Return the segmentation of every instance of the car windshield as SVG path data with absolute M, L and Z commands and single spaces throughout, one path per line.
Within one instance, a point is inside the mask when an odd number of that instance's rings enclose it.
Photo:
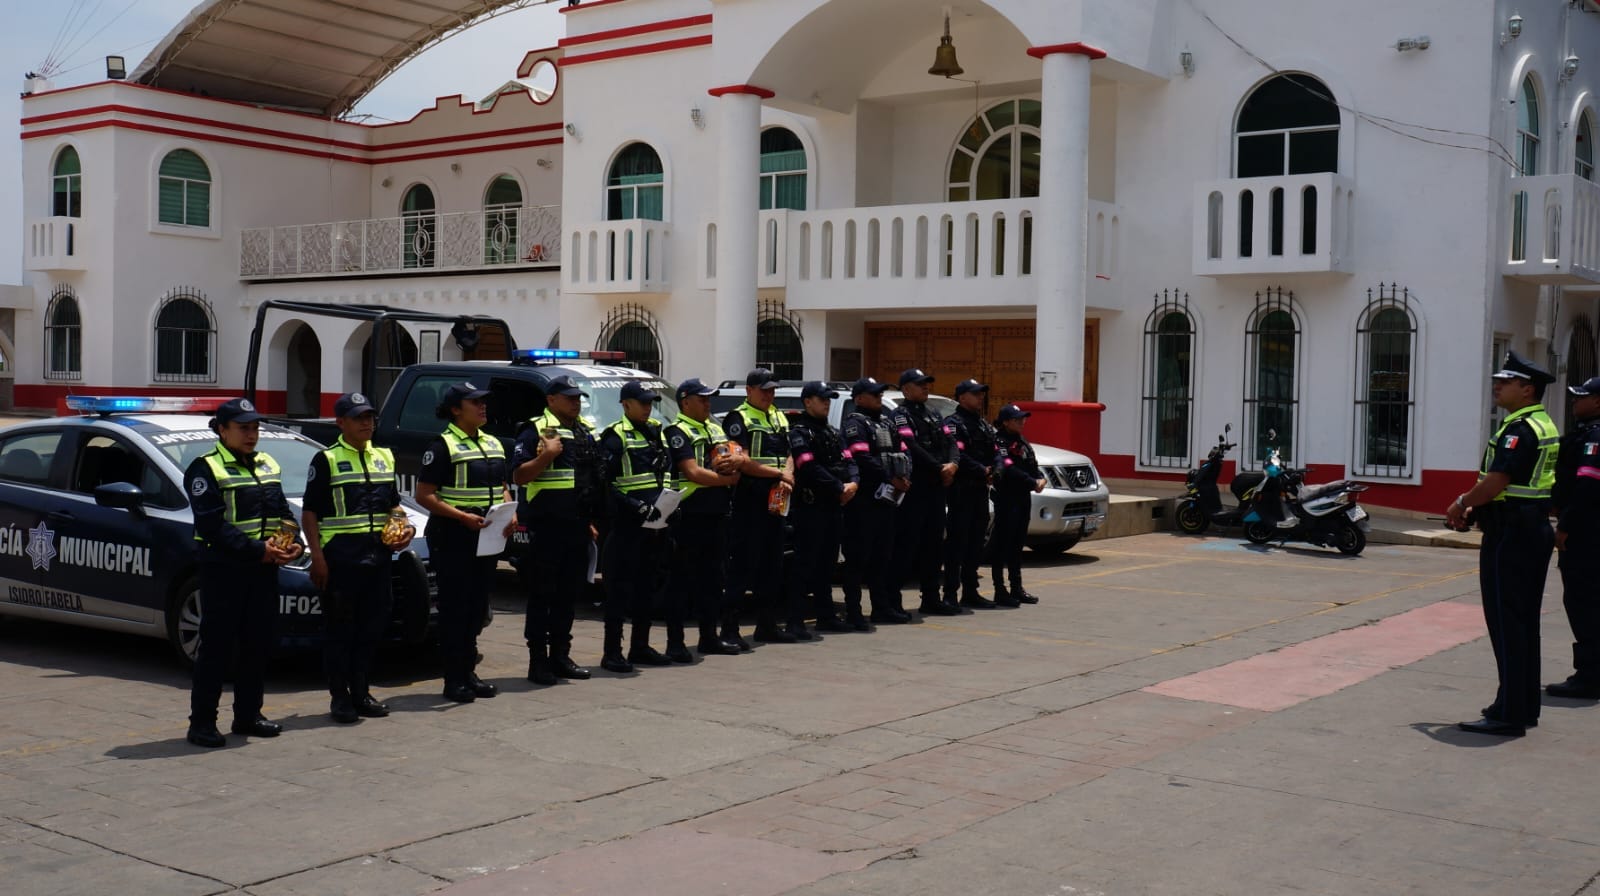
M 956 411 L 958 404 L 954 399 L 938 395 L 930 395 L 925 403 L 929 409 L 941 418 L 948 416 Z M 887 392 L 884 396 L 884 407 L 891 410 L 904 400 L 903 394 L 898 392 Z
M 662 395 L 651 415 L 663 423 L 671 423 L 676 420 L 679 412 L 674 396 L 674 389 L 663 381 L 656 379 L 639 379 L 623 377 L 573 377 L 574 380 L 587 395 L 582 401 L 581 415 L 600 429 L 623 418 L 620 393 L 623 386 L 629 382 L 639 382 Z
M 288 498 L 298 499 L 304 495 L 307 473 L 312 457 L 324 447 L 292 431 L 262 426 L 257 450 L 267 452 L 280 466 L 284 493 Z M 183 472 L 194 460 L 210 451 L 217 443 L 215 434 L 208 430 L 190 430 L 153 433 L 148 438 Z

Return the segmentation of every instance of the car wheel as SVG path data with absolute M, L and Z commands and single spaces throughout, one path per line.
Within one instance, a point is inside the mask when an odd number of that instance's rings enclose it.
M 1176 513 L 1176 521 L 1180 530 L 1188 534 L 1196 535 L 1204 532 L 1209 526 L 1209 520 L 1193 499 L 1179 503 Z
M 1353 524 L 1343 525 L 1337 535 L 1335 545 L 1340 552 L 1347 555 L 1359 555 L 1364 549 L 1366 542 L 1366 537 L 1359 527 Z
M 1274 540 L 1277 536 L 1277 530 L 1272 524 L 1262 521 L 1256 521 L 1245 524 L 1245 536 L 1252 543 L 1262 545 Z
M 1038 543 L 1028 545 L 1029 549 L 1035 553 L 1045 556 L 1059 556 L 1074 548 L 1082 537 L 1073 537 L 1065 539 Z
M 169 599 L 166 614 L 166 626 L 168 640 L 183 664 L 192 667 L 197 658 L 200 640 L 201 596 L 198 578 L 191 576 L 182 582 Z

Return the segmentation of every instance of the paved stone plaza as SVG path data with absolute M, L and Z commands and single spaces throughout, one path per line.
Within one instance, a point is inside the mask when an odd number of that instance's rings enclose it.
M 1028 584 L 1043 603 L 704 660 L 696 664 L 537 689 L 524 680 L 520 601 L 510 575 L 502 581 L 480 671 L 504 693 L 468 707 L 443 702 L 431 656 L 385 656 L 377 690 L 396 713 L 345 728 L 329 722 L 313 659 L 285 662 L 269 687 L 267 714 L 287 725 L 283 737 L 205 752 L 184 743 L 187 679 L 160 642 L 20 621 L 0 621 L 0 887 L 6 894 L 604 894 L 1207 894 L 1600 894 L 1599 707 L 1548 699 L 1540 727 L 1510 742 L 1453 730 L 1493 697 L 1494 665 L 1477 606 L 1474 552 L 1375 545 L 1357 559 L 1315 549 L 1256 549 L 1235 540 L 1156 534 L 1086 543 L 1062 560 L 1035 561 Z M 1544 625 L 1547 681 L 1566 676 L 1570 640 L 1553 574 Z M 598 663 L 600 624 L 586 612 L 573 655 Z

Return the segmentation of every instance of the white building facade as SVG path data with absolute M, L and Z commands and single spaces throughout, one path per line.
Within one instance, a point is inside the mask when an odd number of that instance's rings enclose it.
M 1093 453 L 1104 476 L 1179 479 L 1229 421 L 1242 436 L 1241 463 L 1260 457 L 1270 428 L 1294 464 L 1374 483 L 1374 503 L 1434 511 L 1470 484 L 1491 419 L 1486 378 L 1499 353 L 1514 347 L 1573 383 L 1595 374 L 1600 202 L 1594 178 L 1600 21 L 1589 3 L 1523 6 L 1502 0 L 1290 4 L 1237 0 L 592 0 L 566 9 L 562 46 L 528 54 L 517 76 L 544 62 L 560 66 L 553 98 L 501 96 L 485 111 L 452 99 L 402 125 L 374 128 L 122 84 L 38 94 L 24 102 L 31 297 L 13 310 L 18 404 L 52 403 L 65 385 L 57 356 L 79 351 L 74 388 L 236 388 L 255 306 L 269 298 L 385 305 L 508 318 L 520 344 L 622 350 L 667 378 L 737 378 L 758 361 L 791 376 L 849 379 L 922 366 L 946 384 L 974 375 L 994 385 L 993 401 L 1030 401 L 1034 438 Z M 364 339 L 354 328 L 284 320 L 268 337 L 266 384 L 291 411 L 313 411 L 351 383 Z M 203 294 L 215 344 L 206 381 L 167 381 L 197 329 L 183 289 Z M 453 357 L 449 337 L 415 327 L 395 357 Z M 196 169 L 187 151 L 210 173 L 208 220 L 183 220 Z M 946 11 L 962 74 L 929 75 Z M 77 343 L 59 309 L 65 295 L 78 304 Z M 77 155 L 81 207 L 74 209 L 68 147 Z

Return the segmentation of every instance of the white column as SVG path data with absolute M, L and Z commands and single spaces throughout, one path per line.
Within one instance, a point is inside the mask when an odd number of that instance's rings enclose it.
M 716 276 L 714 330 L 714 371 L 704 371 L 700 376 L 741 381 L 754 364 L 757 318 L 761 93 L 752 88 L 719 89 L 712 93 L 719 96 L 716 126 L 719 131 L 719 190 L 716 238 Z
M 1083 399 L 1084 335 L 1088 265 L 1088 145 L 1090 122 L 1090 54 L 1076 50 L 1043 53 L 1040 181 L 1041 213 L 1035 221 L 1033 260 L 1038 287 L 1034 400 L 1072 403 Z

